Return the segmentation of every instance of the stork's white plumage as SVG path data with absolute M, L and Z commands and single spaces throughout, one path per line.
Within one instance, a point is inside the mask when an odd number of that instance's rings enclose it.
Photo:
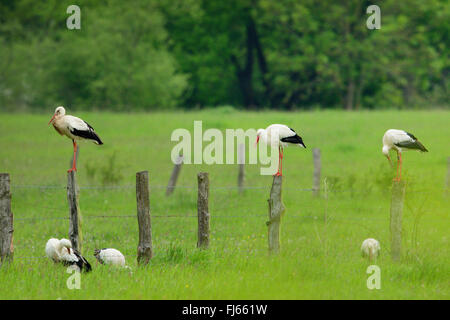
M 364 240 L 361 247 L 361 250 L 363 257 L 367 257 L 371 260 L 372 260 L 378 256 L 380 249 L 380 244 L 377 240 L 372 238 L 367 238 L 369 239 Z
M 392 149 L 397 152 L 397 177 L 393 180 L 400 181 L 401 177 L 401 173 L 402 159 L 401 155 L 403 151 L 410 150 L 417 150 L 423 152 L 429 152 L 418 139 L 414 135 L 403 130 L 390 129 L 385 132 L 383 139 L 383 146 L 382 151 L 389 161 L 392 167 L 392 162 L 389 155 L 389 151 Z
M 118 266 L 125 267 L 125 258 L 124 256 L 119 250 L 111 248 L 106 248 L 102 249 L 97 249 L 94 251 L 94 255 L 101 264 L 112 265 Z
M 70 115 L 65 115 L 65 111 L 64 107 L 60 106 L 55 109 L 55 112 L 48 124 L 52 123 L 56 131 L 61 135 L 65 135 L 72 140 L 74 149 L 74 153 L 73 164 L 72 168 L 68 170 L 69 172 L 75 170 L 76 172 L 76 151 L 77 147 L 76 140 L 90 140 L 99 145 L 102 145 L 103 143 L 92 127 L 88 123 L 81 119 Z
M 80 271 L 83 270 L 87 271 L 87 272 L 91 270 L 91 266 L 87 260 L 72 249 L 72 245 L 69 239 L 63 239 L 59 240 L 54 238 L 50 238 L 47 242 L 45 249 L 46 255 L 49 259 L 53 260 L 56 263 L 61 263 L 65 265 L 73 265 L 78 267 Z
M 283 148 L 289 145 L 296 145 L 301 147 L 306 148 L 301 137 L 292 129 L 285 125 L 281 124 L 273 124 L 264 129 L 257 129 L 257 139 L 256 143 L 258 143 L 260 139 L 266 144 L 274 148 L 278 148 L 279 152 L 279 164 L 277 173 L 274 175 L 278 176 L 282 176 L 282 170 Z

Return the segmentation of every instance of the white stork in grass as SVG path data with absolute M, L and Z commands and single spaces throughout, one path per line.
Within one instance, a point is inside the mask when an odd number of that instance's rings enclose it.
M 76 153 L 77 145 L 76 140 L 90 140 L 99 145 L 102 145 L 103 143 L 100 138 L 95 132 L 93 128 L 86 122 L 80 118 L 69 115 L 65 115 L 65 110 L 63 106 L 57 107 L 53 116 L 48 124 L 52 123 L 56 131 L 61 135 L 65 135 L 72 140 L 74 149 L 73 162 L 73 167 L 67 171 L 76 171 Z
M 80 271 L 84 271 L 88 272 L 92 270 L 91 266 L 87 260 L 71 248 L 73 247 L 69 239 L 63 239 L 59 240 L 54 238 L 48 240 L 45 248 L 46 256 L 50 259 L 57 263 L 61 263 L 65 265 L 72 265 L 77 266 Z
M 289 145 L 294 145 L 306 148 L 301 137 L 292 129 L 285 125 L 281 124 L 273 124 L 264 129 L 257 129 L 257 138 L 256 143 L 257 145 L 260 139 L 266 144 L 274 148 L 278 148 L 279 152 L 279 164 L 277 173 L 274 175 L 278 176 L 282 176 L 282 170 L 283 148 Z
M 375 258 L 379 255 L 380 248 L 380 244 L 377 240 L 372 238 L 367 238 L 369 239 L 364 240 L 361 247 L 362 256 L 367 258 L 368 256 L 369 260 L 373 260 Z
M 96 258 L 101 264 L 118 266 L 122 267 L 126 267 L 125 264 L 125 258 L 124 256 L 119 250 L 111 248 L 105 248 L 103 249 L 95 249 L 94 254 Z
M 418 150 L 422 152 L 429 152 L 419 140 L 412 134 L 402 130 L 390 129 L 386 131 L 383 137 L 383 145 L 382 152 L 387 158 L 392 167 L 392 162 L 388 152 L 392 149 L 397 152 L 397 175 L 394 181 L 400 181 L 401 177 L 402 158 L 401 155 L 403 151 L 410 150 Z

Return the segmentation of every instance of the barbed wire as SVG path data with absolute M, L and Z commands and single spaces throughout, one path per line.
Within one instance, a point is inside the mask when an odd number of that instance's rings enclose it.
M 109 190 L 136 189 L 135 185 L 87 185 L 83 186 L 78 186 L 80 190 L 98 189 L 99 190 Z M 270 190 L 271 184 L 266 186 L 210 186 L 209 190 Z M 51 189 L 67 189 L 67 186 L 63 185 L 11 185 L 11 189 L 40 189 L 44 190 Z M 391 187 L 390 186 L 383 188 L 378 186 L 373 188 L 356 188 L 344 189 L 340 187 L 330 187 L 328 191 L 329 193 L 344 192 L 371 191 L 374 189 L 390 191 Z M 169 187 L 166 185 L 149 185 L 149 189 L 198 189 L 198 185 L 180 185 L 173 187 Z M 323 188 L 318 189 L 303 187 L 285 187 L 284 185 L 283 190 L 303 191 L 308 192 L 316 191 L 323 192 Z M 435 190 L 425 189 L 414 190 L 409 189 L 408 192 L 430 192 L 441 191 L 441 188 Z

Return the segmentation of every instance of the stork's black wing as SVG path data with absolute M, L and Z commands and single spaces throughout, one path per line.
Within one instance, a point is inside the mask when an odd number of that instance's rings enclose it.
M 78 259 L 79 260 L 75 263 L 79 268 L 82 271 L 88 272 L 92 270 L 92 268 L 88 261 L 82 256 L 77 252 L 75 250 L 74 253 Z
M 393 144 L 401 148 L 411 149 L 415 149 L 419 150 L 423 152 L 428 152 L 428 151 L 425 147 L 413 134 L 406 132 L 406 134 L 411 138 L 408 140 L 401 141 L 399 142 Z
M 283 142 L 295 144 L 299 144 L 306 148 L 306 147 L 301 137 L 296 134 L 293 136 L 291 136 L 283 138 L 280 140 Z
M 79 130 L 75 128 L 69 128 L 71 133 L 76 136 L 86 139 L 94 140 L 97 144 L 102 145 L 103 143 L 99 136 L 97 135 L 92 126 L 91 126 L 86 122 L 84 120 L 84 123 L 88 126 L 88 130 Z

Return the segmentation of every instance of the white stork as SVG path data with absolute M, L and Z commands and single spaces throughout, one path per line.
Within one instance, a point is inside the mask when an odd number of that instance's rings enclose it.
M 380 249 L 380 245 L 378 241 L 377 240 L 372 238 L 367 238 L 369 239 L 364 240 L 361 247 L 361 250 L 363 257 L 368 257 L 370 261 L 371 260 L 372 260 L 378 256 Z
M 390 129 L 386 131 L 383 137 L 383 145 L 382 152 L 387 158 L 392 168 L 392 162 L 388 152 L 393 148 L 397 153 L 397 176 L 393 179 L 396 181 L 400 181 L 401 177 L 402 157 L 401 158 L 402 151 L 411 150 L 418 150 L 422 152 L 429 152 L 419 140 L 412 134 L 402 130 Z
M 301 137 L 292 129 L 285 125 L 281 124 L 273 124 L 264 129 L 257 129 L 257 136 L 256 145 L 261 138 L 263 142 L 273 148 L 278 148 L 279 152 L 279 164 L 277 173 L 274 175 L 278 176 L 282 176 L 282 170 L 283 148 L 289 145 L 296 145 L 301 147 L 306 148 Z
M 48 124 L 52 123 L 57 132 L 61 135 L 65 135 L 73 141 L 74 152 L 73 159 L 73 164 L 72 168 L 67 171 L 76 171 L 76 151 L 77 147 L 76 140 L 91 140 L 98 145 L 102 145 L 103 143 L 100 138 L 95 132 L 93 128 L 86 122 L 80 118 L 69 115 L 65 115 L 65 111 L 64 107 L 60 106 L 55 109 L 55 112 Z
M 118 266 L 125 267 L 125 258 L 124 256 L 119 250 L 111 248 L 105 248 L 103 249 L 95 249 L 94 254 L 96 258 L 101 264 Z
M 71 248 L 73 247 L 69 239 L 63 239 L 59 240 L 54 238 L 48 240 L 45 248 L 46 256 L 50 259 L 57 263 L 61 263 L 65 265 L 72 265 L 77 266 L 80 271 L 84 270 L 87 272 L 91 271 L 91 266 L 87 260 Z

